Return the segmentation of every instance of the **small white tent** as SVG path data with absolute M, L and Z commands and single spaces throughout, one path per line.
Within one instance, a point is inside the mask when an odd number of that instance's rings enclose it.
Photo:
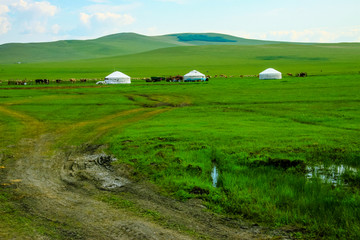
M 131 82 L 131 78 L 128 76 L 118 71 L 116 71 L 111 74 L 105 77 L 105 84 L 130 84 Z
M 192 71 L 188 73 L 189 74 L 184 75 L 184 82 L 195 81 L 199 80 L 203 81 L 207 80 L 206 79 L 205 75 L 195 70 Z
M 281 72 L 278 71 L 272 68 L 269 68 L 259 74 L 259 78 L 260 80 L 273 79 L 282 79 L 282 75 Z

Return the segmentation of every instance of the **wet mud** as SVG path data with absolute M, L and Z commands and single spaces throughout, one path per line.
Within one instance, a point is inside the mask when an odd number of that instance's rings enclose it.
M 22 142 L 22 149 L 34 149 L 34 151 L 25 153 L 15 156 L 18 160 L 8 167 L 7 179 L 21 179 L 16 186 L 16 191 L 24 196 L 24 203 L 31 214 L 45 218 L 49 221 L 58 222 L 68 226 L 73 226 L 71 233 L 77 238 L 68 238 L 64 229 L 64 239 L 228 239 L 270 239 L 275 236 L 279 239 L 289 239 L 286 233 L 273 231 L 255 224 L 237 219 L 232 219 L 209 212 L 200 199 L 194 199 L 184 203 L 162 195 L 156 187 L 146 182 L 133 182 L 124 177 L 126 174 L 121 166 L 112 166 L 111 163 L 114 159 L 110 156 L 103 153 L 101 148 L 89 146 L 80 151 L 75 150 L 70 153 L 58 150 L 49 152 L 48 143 L 53 141 L 52 135 L 43 135 L 35 140 Z M 155 221 L 137 214 L 124 208 L 116 208 L 100 200 L 96 197 L 106 192 L 118 193 L 127 201 L 131 202 L 141 211 L 158 213 L 160 221 Z M 193 189 L 201 192 L 201 189 Z

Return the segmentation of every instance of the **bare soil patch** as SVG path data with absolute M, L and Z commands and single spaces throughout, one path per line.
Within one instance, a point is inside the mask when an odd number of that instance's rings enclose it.
M 111 157 L 103 154 L 101 146 L 89 147 L 81 150 L 73 149 L 67 152 L 61 151 L 49 151 L 49 145 L 55 138 L 49 134 L 45 134 L 34 140 L 23 141 L 19 147 L 23 149 L 34 149 L 30 152 L 24 151 L 8 168 L 7 178 L 9 182 L 17 178 L 16 191 L 24 197 L 22 202 L 32 214 L 45 218 L 49 221 L 58 222 L 68 226 L 73 226 L 71 233 L 75 238 L 67 236 L 68 232 L 64 231 L 64 238 L 69 239 L 271 239 L 274 235 L 281 239 L 287 239 L 286 234 L 271 231 L 258 225 L 236 219 L 219 216 L 206 210 L 201 200 L 197 199 L 186 202 L 181 202 L 160 194 L 156 187 L 146 183 L 134 182 L 122 176 L 127 176 L 126 169 L 120 167 L 116 168 L 110 165 Z M 158 221 L 144 217 L 124 208 L 117 208 L 100 200 L 96 197 L 109 191 L 119 194 L 123 200 L 132 202 L 139 211 L 146 211 L 158 214 Z

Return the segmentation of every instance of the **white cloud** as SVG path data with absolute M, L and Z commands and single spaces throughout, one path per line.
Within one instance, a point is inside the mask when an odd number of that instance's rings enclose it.
M 11 29 L 11 25 L 7 17 L 4 17 L 0 16 L 0 35 L 5 34 Z
M 7 5 L 0 5 L 0 15 L 1 15 L 5 14 L 9 12 L 9 9 Z
M 128 25 L 134 22 L 135 19 L 130 15 L 126 14 L 119 14 L 108 12 L 104 13 L 95 13 L 94 16 L 97 20 L 103 22 L 108 21 L 116 23 L 122 25 Z
M 45 24 L 41 21 L 32 21 L 30 22 L 25 22 L 23 26 L 23 32 L 21 33 L 28 34 L 36 33 L 39 34 L 43 34 L 47 32 L 47 29 Z
M 22 32 L 19 33 L 26 34 L 36 34 L 53 33 L 58 32 L 59 28 L 53 27 L 48 25 L 48 20 L 52 17 L 54 17 L 59 10 L 59 8 L 47 1 L 21 0 L 2 0 L 5 4 L 11 14 L 16 15 L 16 18 L 14 18 L 13 23 L 19 27 L 16 28 Z
M 359 41 L 360 37 L 360 26 L 352 26 L 347 28 L 327 29 L 315 29 L 293 30 L 282 30 L 263 32 L 256 32 L 234 31 L 229 30 L 221 31 L 215 29 L 211 29 L 204 32 L 216 32 L 221 33 L 228 34 L 249 39 L 269 40 L 276 41 L 306 42 L 318 42 L 325 43 L 340 42 Z
M 91 15 L 84 13 L 80 13 L 80 19 L 83 24 L 88 25 L 90 24 L 91 16 Z
M 4 5 L 0 5 L 0 35 L 5 34 L 11 29 L 11 24 L 8 18 L 7 13 L 11 10 L 9 10 L 8 6 Z
M 96 13 L 90 14 L 84 13 L 80 13 L 80 19 L 82 23 L 89 26 L 92 22 L 99 23 L 107 23 L 111 25 L 104 25 L 107 26 L 111 27 L 116 27 L 128 25 L 132 24 L 135 20 L 131 15 L 127 14 L 120 14 L 109 12 L 98 12 Z
M 35 2 L 27 0 L 16 0 L 15 2 L 11 4 L 11 8 L 12 7 L 19 11 L 30 12 L 34 14 L 38 14 L 44 16 L 53 16 L 58 12 L 58 8 L 50 3 L 46 1 L 38 2 L 40 1 L 35 1 Z
M 290 40 L 294 42 L 324 42 L 322 43 L 329 42 L 334 42 L 342 35 L 338 32 L 330 32 L 325 30 L 319 29 L 304 29 L 306 30 L 298 31 L 294 30 L 284 31 L 274 31 L 270 32 L 268 38 L 270 39 L 284 41 L 288 41 Z

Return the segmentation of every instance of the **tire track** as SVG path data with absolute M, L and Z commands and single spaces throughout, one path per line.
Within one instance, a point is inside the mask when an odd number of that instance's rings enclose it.
M 175 108 L 168 106 L 148 108 L 141 107 L 112 114 L 96 120 L 85 121 L 74 124 L 70 127 L 66 126 L 55 132 L 46 132 L 46 126 L 34 118 L 23 113 L 0 107 L 0 111 L 21 121 L 31 133 L 32 138 L 20 141 L 17 148 L 16 160 L 6 166 L 8 171 L 6 177 L 9 182 L 16 180 L 16 192 L 25 198 L 22 201 L 30 213 L 53 222 L 61 223 L 67 226 L 71 226 L 71 230 L 76 233 L 77 239 L 123 239 L 140 240 L 147 239 L 151 240 L 174 239 L 178 240 L 193 239 L 193 235 L 188 235 L 183 231 L 170 229 L 125 209 L 113 208 L 108 203 L 97 200 L 96 196 L 103 193 L 90 182 L 84 181 L 81 187 L 64 182 L 61 177 L 61 172 L 69 156 L 59 149 L 54 149 L 54 145 L 63 137 L 86 126 L 93 125 L 95 135 L 89 141 L 99 138 L 113 129 L 120 130 L 126 126 L 145 120 Z M 131 195 L 139 199 L 138 203 L 148 209 L 160 210 L 169 219 L 176 216 L 169 224 L 174 224 L 181 219 L 186 219 L 186 226 L 189 230 L 197 233 L 196 237 L 207 239 L 268 239 L 267 236 L 249 231 L 244 231 L 226 226 L 219 223 L 216 217 L 203 224 L 210 215 L 202 213 L 202 207 L 196 207 L 197 211 L 188 210 L 189 206 L 164 197 L 159 197 L 157 193 L 146 187 L 132 182 L 128 187 Z M 73 239 L 64 234 L 64 239 Z
M 166 229 L 153 223 L 138 217 L 126 211 L 112 208 L 105 203 L 93 199 L 90 194 L 82 189 L 73 188 L 64 183 L 59 176 L 66 157 L 64 153 L 58 150 L 52 150 L 53 145 L 60 137 L 76 129 L 91 124 L 97 125 L 95 131 L 98 138 L 112 128 L 119 128 L 159 114 L 170 109 L 158 109 L 149 111 L 145 108 L 140 108 L 119 112 L 94 121 L 86 121 L 75 124 L 70 130 L 65 128 L 55 133 L 43 133 L 45 129 L 44 125 L 34 118 L 23 113 L 0 106 L 1 112 L 21 121 L 32 138 L 20 141 L 17 147 L 16 161 L 14 161 L 7 166 L 7 180 L 10 182 L 17 178 L 16 191 L 25 197 L 26 204 L 32 214 L 43 217 L 52 221 L 60 222 L 70 225 L 79 226 L 81 235 L 86 239 L 185 239 L 189 238 L 172 230 Z M 100 190 L 89 188 L 92 194 Z M 125 118 L 119 123 L 118 118 Z
M 13 118 L 21 121 L 21 122 L 25 127 L 26 131 L 24 135 L 27 136 L 34 137 L 32 136 L 37 136 L 40 134 L 44 132 L 44 124 L 39 121 L 36 119 L 30 116 L 18 111 L 12 110 L 6 107 L 0 106 L 0 112 L 9 116 Z

